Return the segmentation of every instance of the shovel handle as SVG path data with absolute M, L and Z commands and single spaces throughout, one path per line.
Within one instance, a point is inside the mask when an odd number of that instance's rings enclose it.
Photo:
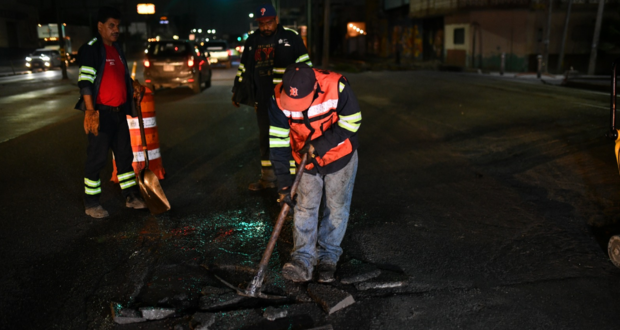
M 140 97 L 136 102 L 136 107 L 138 114 L 140 131 L 142 144 L 142 147 L 145 159 L 145 169 L 149 169 L 149 161 L 147 148 L 146 137 L 145 133 L 142 113 L 141 106 L 141 102 L 144 94 L 144 90 L 140 92 Z
M 246 289 L 244 294 L 254 297 L 258 296 L 260 294 L 260 290 L 264 277 L 264 273 L 271 256 L 287 215 L 289 211 L 290 207 L 287 203 L 284 203 L 281 209 L 275 225 L 270 239 L 264 252 L 258 268 L 257 273 Z M 291 199 L 295 196 L 297 188 L 307 163 L 307 152 L 303 157 L 291 189 Z

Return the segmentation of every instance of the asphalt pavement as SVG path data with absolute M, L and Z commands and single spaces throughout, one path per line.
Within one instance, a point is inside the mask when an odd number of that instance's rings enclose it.
M 173 209 L 156 217 L 145 211 L 124 209 L 118 186 L 110 183 L 111 162 L 102 174 L 103 192 L 101 202 L 112 214 L 107 220 L 92 220 L 83 214 L 82 181 L 86 143 L 80 113 L 74 113 L 0 143 L 4 174 L 0 178 L 0 246 L 4 271 L 0 276 L 0 329 L 187 329 L 198 312 L 211 312 L 215 322 L 208 329 L 309 329 L 329 325 L 334 329 L 617 329 L 620 322 L 620 271 L 611 264 L 605 250 L 606 240 L 617 231 L 620 180 L 611 143 L 603 137 L 609 125 L 608 94 L 490 75 L 428 71 L 390 71 L 345 73 L 360 102 L 363 120 L 360 132 L 359 167 L 338 276 L 345 264 L 363 263 L 381 271 L 379 277 L 353 285 L 338 281 L 330 286 L 350 294 L 356 302 L 328 316 L 316 301 L 303 295 L 308 287 L 289 284 L 279 274 L 292 248 L 291 222 L 286 223 L 269 266 L 265 291 L 289 297 L 283 301 L 246 300 L 223 307 L 208 308 L 204 303 L 214 289 L 226 289 L 213 275 L 217 271 L 236 286 L 249 282 L 262 253 L 278 212 L 275 190 L 252 194 L 246 186 L 258 177 L 259 161 L 255 113 L 251 107 L 233 108 L 229 98 L 234 69 L 214 71 L 212 86 L 196 96 L 188 89 L 160 89 L 155 96 L 162 159 L 167 175 L 161 182 Z M 114 322 L 112 311 L 135 310 L 146 307 L 173 308 L 174 314 L 163 320 L 121 325 Z M 37 97 L 26 93 L 30 82 L 21 82 L 15 95 L 0 97 L 0 109 Z M 288 316 L 272 322 L 262 317 L 267 306 L 288 310 Z M 47 106 L 59 110 L 75 95 L 67 94 Z M 33 116 L 20 121 L 38 120 L 46 114 L 32 110 Z

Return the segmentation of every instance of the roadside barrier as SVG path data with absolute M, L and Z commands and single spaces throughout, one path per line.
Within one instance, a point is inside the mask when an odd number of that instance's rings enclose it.
M 160 180 L 164 178 L 165 172 L 162 162 L 160 150 L 153 95 L 151 90 L 147 87 L 141 103 L 148 155 L 149 159 L 149 168 Z M 127 118 L 131 140 L 131 144 L 134 157 L 133 164 L 134 172 L 138 175 L 145 165 L 140 132 L 139 120 L 128 115 Z M 116 163 L 113 161 L 113 172 L 111 178 L 112 182 L 118 183 Z

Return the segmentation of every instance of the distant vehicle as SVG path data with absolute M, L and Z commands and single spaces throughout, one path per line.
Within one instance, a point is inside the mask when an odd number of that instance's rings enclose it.
M 37 49 L 26 58 L 26 67 L 31 69 L 38 68 L 45 70 L 49 68 L 61 66 L 61 56 L 58 50 L 44 49 Z
M 91 40 L 93 36 L 91 30 L 88 26 L 80 26 L 63 24 L 62 26 L 64 37 L 64 48 L 68 63 L 73 63 L 75 61 L 79 47 Z M 52 50 L 60 51 L 60 40 L 58 32 L 58 24 L 54 23 L 49 24 L 39 24 L 37 27 L 37 32 L 39 40 L 39 47 Z
M 231 59 L 232 51 L 230 50 L 226 41 L 210 41 L 204 43 L 203 50 L 210 54 L 210 64 L 222 65 L 227 68 L 231 68 Z
M 206 88 L 210 87 L 212 74 L 211 67 L 208 58 L 208 54 L 202 52 L 192 41 L 176 40 L 149 42 L 144 61 L 144 74 L 145 84 L 153 91 L 162 87 L 170 87 L 172 88 L 184 86 L 190 87 L 196 93 L 202 92 L 202 85 Z

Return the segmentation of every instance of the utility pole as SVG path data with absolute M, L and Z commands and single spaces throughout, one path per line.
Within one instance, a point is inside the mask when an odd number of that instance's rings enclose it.
M 53 9 L 56 13 L 56 17 L 58 34 L 59 44 L 60 49 L 59 49 L 61 56 L 61 60 L 62 80 L 67 80 L 69 79 L 67 74 L 66 61 L 65 37 L 64 32 L 64 26 L 60 19 L 59 9 L 56 0 L 52 0 L 52 5 L 54 9 Z
M 329 20 L 330 12 L 331 0 L 324 0 L 324 25 L 323 46 L 322 67 L 327 70 L 329 66 L 329 47 L 330 25 L 330 18 Z
M 549 64 L 548 66 L 549 50 L 550 36 L 551 24 L 552 10 L 552 6 L 553 0 L 549 0 L 548 9 L 548 13 L 546 29 L 546 34 L 544 42 L 544 47 L 543 51 L 544 57 L 543 62 L 544 68 L 544 72 L 548 74 L 548 70 Z
M 595 24 L 595 28 L 592 45 L 588 69 L 588 75 L 592 75 L 595 73 L 595 69 L 597 54 L 598 42 L 599 40 L 602 21 L 603 12 L 605 0 L 600 0 L 599 3 L 596 22 Z
M 569 19 L 570 17 L 572 4 L 573 0 L 568 0 L 568 4 L 566 16 L 563 30 L 563 34 L 561 43 L 560 54 L 558 60 L 557 70 L 556 73 L 562 73 L 561 71 L 562 69 L 564 56 L 565 54 L 565 47 L 569 23 Z

